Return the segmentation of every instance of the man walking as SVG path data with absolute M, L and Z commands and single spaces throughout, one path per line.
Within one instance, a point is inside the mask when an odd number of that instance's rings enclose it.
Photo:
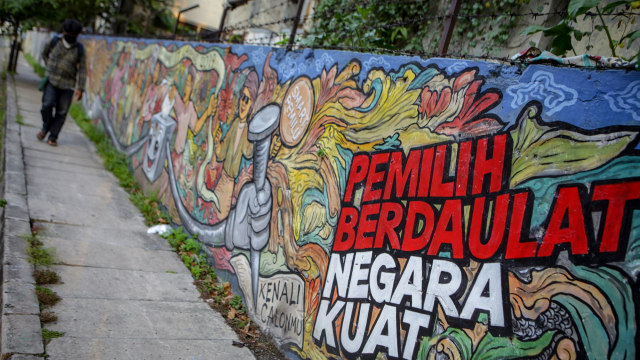
M 83 46 L 76 40 L 82 30 L 82 26 L 77 20 L 68 19 L 63 22 L 63 38 L 56 37 L 47 44 L 42 54 L 46 67 L 45 75 L 48 79 L 43 91 L 42 106 L 41 111 L 43 122 L 43 127 L 37 135 L 39 140 L 43 140 L 49 132 L 48 145 L 57 146 L 57 139 L 65 121 L 68 110 L 75 92 L 76 99 L 81 100 L 86 77 L 86 59 Z

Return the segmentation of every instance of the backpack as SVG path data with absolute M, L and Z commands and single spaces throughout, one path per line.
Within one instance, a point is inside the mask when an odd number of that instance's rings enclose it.
M 78 57 L 80 58 L 83 56 L 84 52 L 84 48 L 82 43 L 78 42 L 76 42 L 77 51 L 78 53 Z M 57 42 L 61 39 L 59 36 L 54 36 L 54 37 L 51 42 L 51 49 L 52 49 L 56 46 Z

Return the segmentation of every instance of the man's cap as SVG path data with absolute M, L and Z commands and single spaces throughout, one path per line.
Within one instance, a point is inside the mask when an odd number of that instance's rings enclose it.
M 69 34 L 72 35 L 78 35 L 82 30 L 82 25 L 77 20 L 73 19 L 66 19 L 63 23 L 63 30 Z

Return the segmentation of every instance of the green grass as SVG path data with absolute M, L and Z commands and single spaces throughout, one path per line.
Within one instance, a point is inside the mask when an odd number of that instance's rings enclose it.
M 217 281 L 217 278 L 213 267 L 208 263 L 206 255 L 202 251 L 202 244 L 197 240 L 197 236 L 189 236 L 179 227 L 174 229 L 163 235 L 163 236 L 176 251 L 179 254 L 181 259 L 196 280 L 200 280 L 206 282 L 211 282 L 207 287 L 213 288 L 213 283 Z
M 55 338 L 59 338 L 65 335 L 65 333 L 46 329 L 47 328 L 42 328 L 42 334 L 43 340 L 45 340 L 47 342 Z
M 28 63 L 32 66 L 34 70 L 41 78 L 44 77 L 45 71 L 46 69 L 35 60 L 30 54 L 26 53 L 24 53 L 24 55 Z
M 60 279 L 59 275 L 55 272 L 51 270 L 47 269 L 35 269 L 33 275 L 37 285 L 53 284 L 58 283 Z
M 51 248 L 45 248 L 42 243 L 34 234 L 22 236 L 24 240 L 28 242 L 27 252 L 30 257 L 30 262 L 37 266 L 49 266 L 54 263 L 56 258 L 55 249 Z
M 49 306 L 53 306 L 61 300 L 57 293 L 45 287 L 40 286 L 36 286 L 35 292 L 41 307 L 42 308 Z
M 118 180 L 120 185 L 129 193 L 129 198 L 141 212 L 145 219 L 146 225 L 165 224 L 170 222 L 169 216 L 160 209 L 158 194 L 154 193 L 147 195 L 143 192 L 130 170 L 128 161 L 125 155 L 117 150 L 112 144 L 110 140 L 103 130 L 95 126 L 87 116 L 80 103 L 73 103 L 70 108 L 69 113 L 80 127 L 94 143 L 99 154 L 103 158 L 105 168 L 114 174 Z
M 19 112 L 17 115 L 16 113 L 16 122 L 20 125 L 25 125 L 23 117 Z

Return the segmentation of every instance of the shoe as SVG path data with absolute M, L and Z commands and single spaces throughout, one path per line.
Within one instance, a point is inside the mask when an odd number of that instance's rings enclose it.
M 37 135 L 37 139 L 40 141 L 44 140 L 44 139 L 46 135 L 46 133 L 41 130 L 42 131 L 39 131 Z
M 56 140 L 52 140 L 50 139 L 47 141 L 48 145 L 52 146 L 56 146 L 58 145 Z

